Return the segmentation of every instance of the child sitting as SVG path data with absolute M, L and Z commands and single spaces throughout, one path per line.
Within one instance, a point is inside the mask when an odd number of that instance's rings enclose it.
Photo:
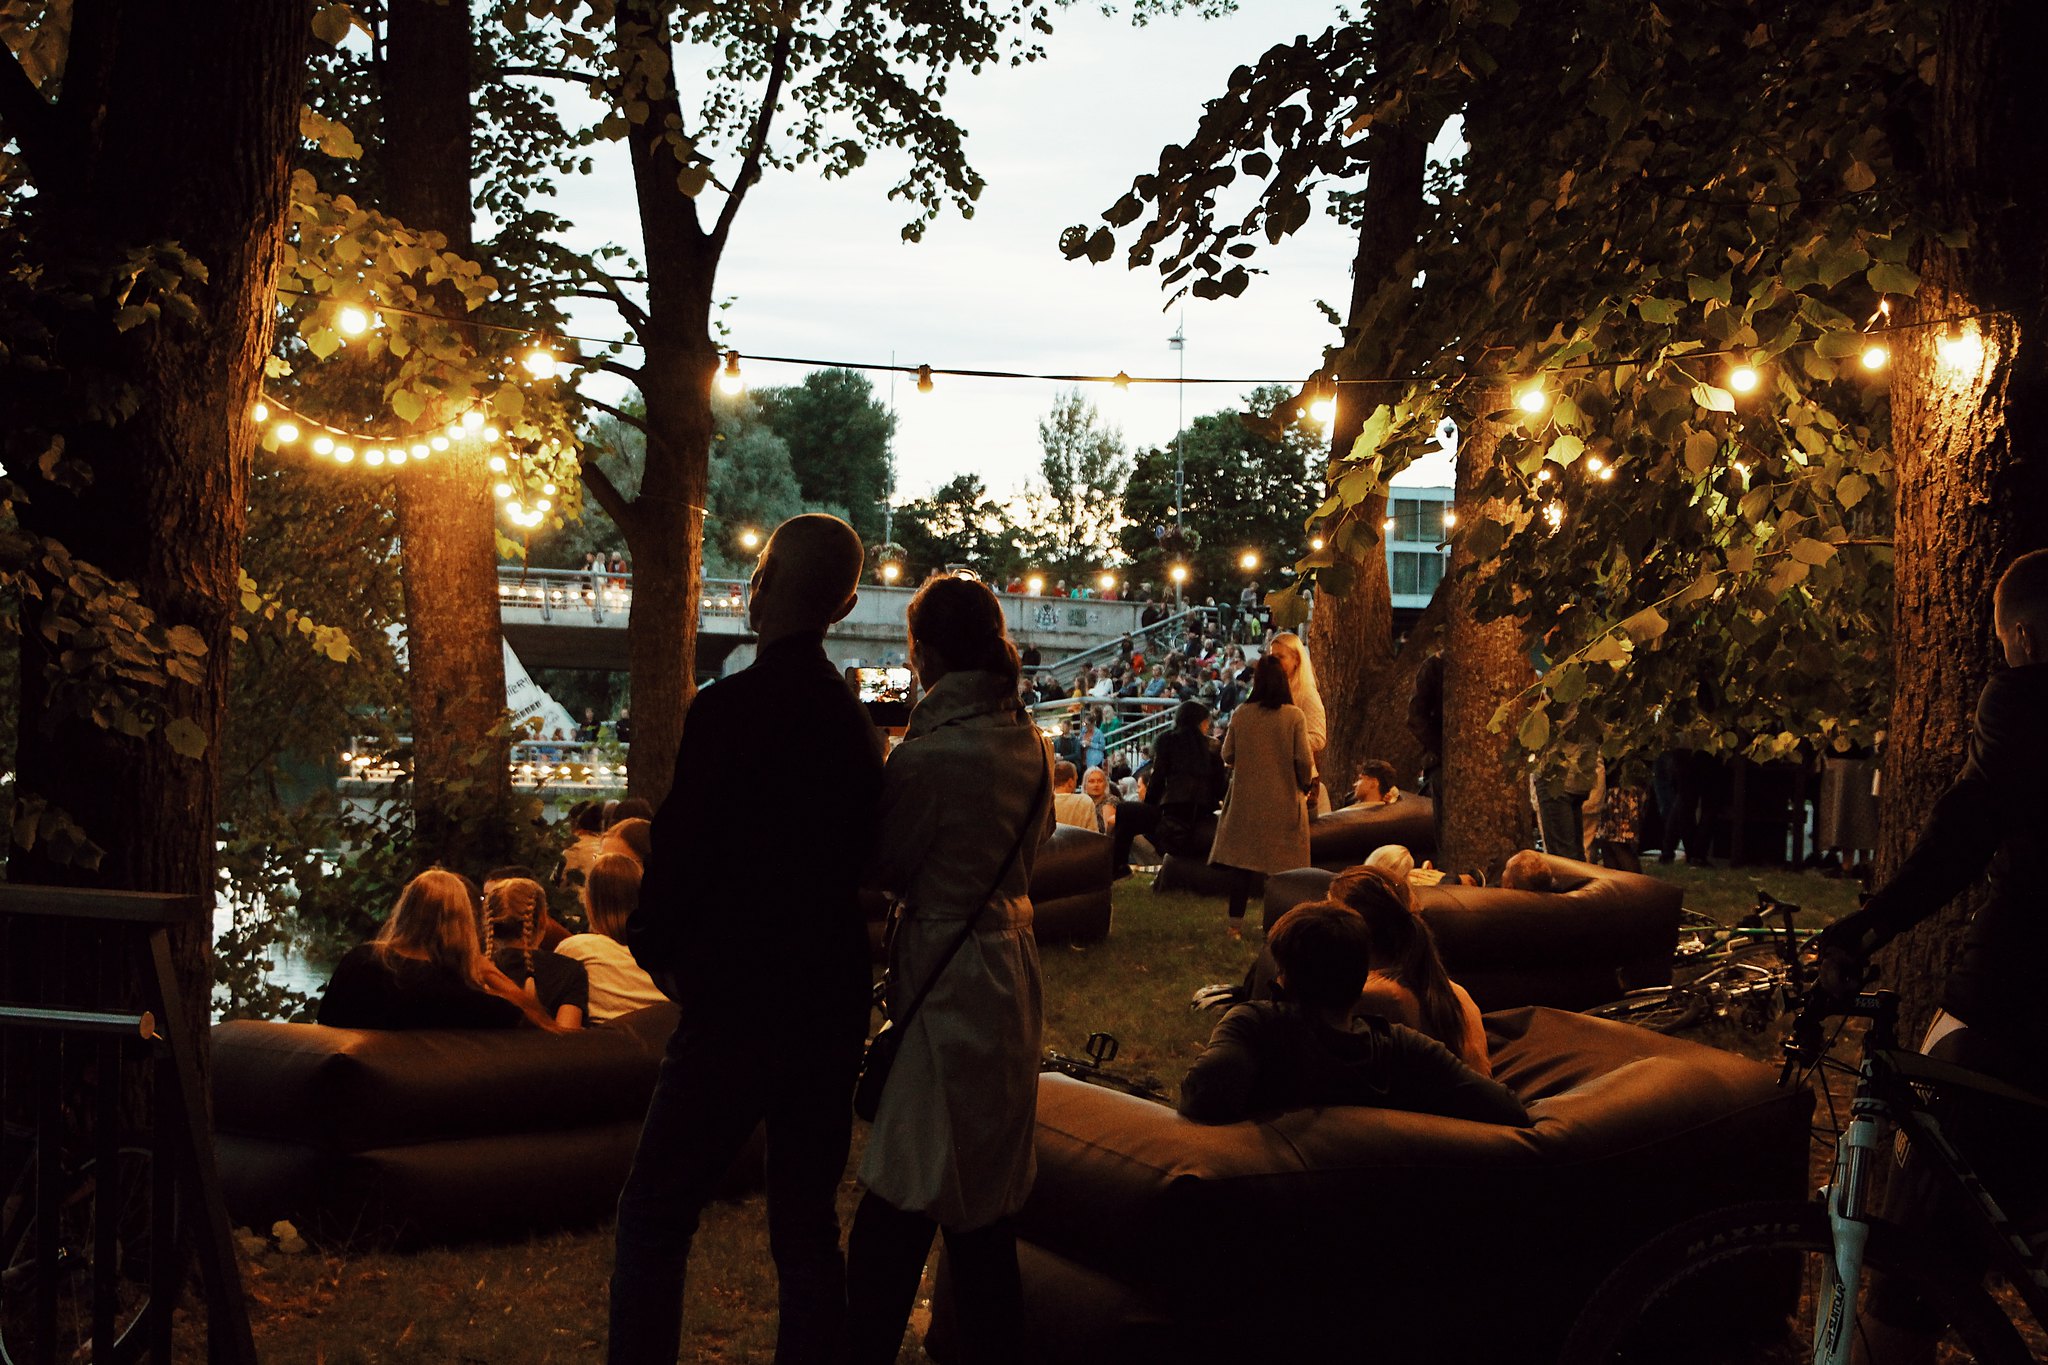
M 642 873 L 640 862 L 627 854 L 608 853 L 591 866 L 583 890 L 586 916 L 592 931 L 567 937 L 556 951 L 583 964 L 588 976 L 588 1014 L 590 1023 L 599 1024 L 667 999 L 623 942 L 626 923 L 636 905 Z
M 1178 1112 L 1200 1123 L 1226 1123 L 1298 1109 L 1337 1105 L 1358 1105 L 1433 1113 L 1474 1121 L 1526 1126 L 1531 1122 L 1519 1100 L 1504 1086 L 1479 1076 L 1439 1043 L 1401 1025 L 1353 1013 L 1372 964 L 1372 942 L 1364 919 L 1343 905 L 1319 900 L 1289 910 L 1269 933 L 1268 942 L 1291 1000 L 1242 1004 L 1227 1012 L 1183 1082 Z
M 589 980 L 583 963 L 541 946 L 542 924 L 548 919 L 546 890 L 537 882 L 526 878 L 506 878 L 492 883 L 484 895 L 484 946 L 493 964 L 538 1001 L 540 1008 L 566 1029 L 581 1028 L 588 1005 Z

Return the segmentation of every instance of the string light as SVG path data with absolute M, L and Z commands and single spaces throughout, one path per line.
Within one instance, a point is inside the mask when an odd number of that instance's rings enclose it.
M 525 354 L 521 361 L 523 368 L 537 380 L 550 380 L 556 378 L 560 369 L 560 363 L 554 352 L 543 345 L 534 347 Z
M 1545 505 L 1543 512 L 1553 532 L 1561 527 L 1565 515 L 1563 505 L 1557 502 L 1550 502 Z
M 337 315 L 337 328 L 346 336 L 359 336 L 371 327 L 371 318 L 362 308 L 351 306 L 341 308 Z
M 479 431 L 485 424 L 485 416 L 479 408 L 471 408 L 462 415 L 461 426 L 471 432 Z
M 321 434 L 313 439 L 311 443 L 311 448 L 316 454 L 325 455 L 331 454 L 335 448 L 335 443 L 331 437 L 325 434 Z
M 740 533 L 739 542 L 742 547 L 750 551 L 755 550 L 760 544 L 760 536 L 757 530 L 749 528 Z M 554 491 L 551 484 L 548 491 Z
M 1873 371 L 1884 367 L 1890 358 L 1888 349 L 1883 345 L 1873 343 L 1862 352 L 1861 361 L 1864 368 Z
M 1446 507 L 1442 516 L 1442 524 L 1446 530 L 1454 528 L 1457 522 L 1457 516 L 1453 509 Z
M 745 383 L 740 367 L 740 356 L 737 350 L 730 349 L 725 353 L 724 366 L 719 377 L 720 388 L 726 394 L 735 396 L 744 391 Z
M 1544 411 L 1548 404 L 1546 392 L 1539 386 L 1533 385 L 1523 389 L 1517 396 L 1515 400 L 1517 407 L 1526 414 L 1535 415 Z
M 1612 481 L 1615 472 L 1612 466 L 1608 466 L 1598 470 L 1598 477 L 1603 481 Z
M 1312 538 L 1310 544 L 1311 550 L 1319 552 L 1324 548 L 1325 544 L 1324 538 L 1317 536 Z
M 384 453 L 381 449 L 373 448 L 364 453 L 365 463 L 373 467 L 383 465 L 385 458 Z
M 1387 534 L 1391 535 L 1395 528 L 1396 523 L 1394 518 L 1390 516 L 1384 519 L 1383 526 L 1383 531 Z
M 259 402 L 254 405 L 251 414 L 254 421 L 261 422 L 267 420 L 270 414 L 270 409 L 266 404 Z
M 901 572 L 900 565 L 894 561 L 888 561 L 881 566 L 880 573 L 884 583 L 893 584 L 899 579 Z
M 1260 565 L 1260 556 L 1254 551 L 1247 550 L 1239 557 L 1239 567 L 1246 571 L 1255 571 Z
M 1756 390 L 1760 382 L 1760 376 L 1755 366 L 1746 363 L 1739 363 L 1732 367 L 1727 376 L 1728 387 L 1733 393 L 1746 394 Z
M 298 426 L 289 421 L 279 423 L 273 430 L 275 436 L 279 443 L 287 444 L 296 440 L 300 434 Z
M 1960 323 L 1951 326 L 1936 343 L 1937 357 L 1945 367 L 1960 376 L 1973 376 L 1981 370 L 1984 358 L 1984 349 L 1981 335 L 1973 328 L 1966 329 Z
M 514 490 L 512 485 L 507 482 L 500 482 L 494 486 L 493 492 L 495 496 L 501 499 L 506 499 L 510 498 Z
M 337 463 L 346 464 L 353 462 L 356 454 L 355 450 L 349 446 L 343 445 L 336 448 L 334 454 Z

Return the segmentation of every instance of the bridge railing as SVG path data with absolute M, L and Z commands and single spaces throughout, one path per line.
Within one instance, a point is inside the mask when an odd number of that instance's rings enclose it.
M 535 741 L 514 742 L 508 752 L 508 770 L 514 785 L 538 789 L 544 787 L 599 790 L 625 787 L 627 778 L 629 746 L 621 744 L 595 744 L 572 741 Z M 399 736 L 394 751 L 382 750 L 371 740 L 359 740 L 341 754 L 342 781 L 388 786 L 407 775 L 407 765 L 400 756 L 410 750 L 410 736 Z
M 609 620 L 622 626 L 630 613 L 633 595 L 633 575 L 577 570 L 527 569 L 505 566 L 498 573 L 498 595 L 501 607 L 536 609 L 543 621 L 552 622 L 605 624 Z M 701 617 L 744 618 L 748 584 L 741 579 L 705 579 L 699 605 Z

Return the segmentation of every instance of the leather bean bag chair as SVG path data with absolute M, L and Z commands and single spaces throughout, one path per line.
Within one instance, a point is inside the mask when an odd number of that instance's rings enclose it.
M 264 1229 L 281 1218 L 322 1239 L 407 1245 L 523 1235 L 538 1229 L 599 1224 L 614 1215 L 676 1009 L 662 1004 L 566 1037 L 525 1030 L 357 1030 L 296 1023 L 233 1020 L 212 1029 L 211 1081 L 219 1168 L 227 1207 L 235 1223 Z M 727 1181 L 732 1195 L 759 1186 L 759 1141 Z
M 1811 1093 L 1777 1087 L 1772 1070 L 1724 1052 L 1608 1021 L 1543 1009 L 1521 1009 L 1487 1018 L 1496 1075 L 1528 1104 L 1535 1125 L 1523 1130 L 1413 1113 L 1338 1106 L 1223 1126 L 1195 1125 L 1162 1106 L 1058 1076 L 1041 1078 L 1037 1118 L 1037 1180 L 1018 1221 L 1028 1359 L 1087 1365 L 1148 1361 L 1540 1362 L 1550 1360 L 1587 1295 L 1636 1245 L 1685 1217 L 1747 1199 L 1796 1198 L 1806 1191 Z M 945 1365 L 963 1360 L 944 1265 L 926 1350 Z
M 1393 802 L 1380 808 L 1345 808 L 1310 819 L 1311 865 L 1334 872 L 1359 863 L 1381 845 L 1399 844 L 1408 848 L 1418 864 L 1435 856 L 1434 808 L 1431 799 L 1404 792 Z M 1228 896 L 1230 874 L 1207 863 L 1206 848 L 1213 842 L 1215 822 L 1211 817 L 1198 831 L 1202 854 L 1168 854 L 1155 880 L 1155 889 L 1212 896 Z
M 1654 878 L 1543 854 L 1558 890 L 1546 893 L 1447 884 L 1411 888 L 1419 912 L 1431 928 L 1448 973 L 1470 992 L 1483 1011 L 1535 1004 L 1578 1011 L 1617 998 L 1629 990 L 1668 983 L 1677 941 L 1681 888 Z M 1334 874 L 1320 869 L 1300 869 L 1268 878 L 1261 928 L 1268 928 L 1297 903 L 1324 897 Z
M 1113 843 L 1109 836 L 1072 826 L 1059 825 L 1037 854 L 1028 888 L 1033 902 L 1035 939 L 1040 943 L 1101 941 L 1110 934 Z M 889 906 L 879 890 L 864 891 L 863 904 L 869 920 L 872 956 L 877 963 L 883 961 L 883 925 Z

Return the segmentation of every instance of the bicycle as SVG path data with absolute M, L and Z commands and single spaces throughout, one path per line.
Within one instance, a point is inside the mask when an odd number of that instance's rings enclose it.
M 1679 1033 L 1712 1018 L 1735 1018 L 1750 1032 L 1761 1032 L 1785 1014 L 1800 1008 L 1804 998 L 1800 957 L 1805 944 L 1794 922 L 1800 906 L 1779 900 L 1758 887 L 1755 910 L 1736 925 L 1727 927 L 1694 912 L 1683 922 L 1674 960 L 1673 984 L 1643 988 L 1583 1012 L 1589 1015 L 1633 1024 L 1662 1033 Z M 1782 919 L 1782 926 L 1767 923 L 1773 915 Z
M 1559 1365 L 1601 1365 L 1638 1361 L 1810 1361 L 1814 1365 L 1846 1365 L 1864 1329 L 1865 1270 L 1905 1280 L 1944 1321 L 1944 1359 L 2018 1365 L 2035 1359 L 2006 1311 L 1979 1280 L 1970 1280 L 1872 1210 L 1871 1177 L 1888 1150 L 1887 1127 L 1936 1164 L 2003 1277 L 2039 1327 L 2048 1328 L 2048 1228 L 2023 1230 L 2011 1219 L 1944 1133 L 1927 1093 L 1931 1088 L 1960 1087 L 2048 1110 L 2048 1101 L 1981 1074 L 1898 1047 L 1897 996 L 1878 990 L 1838 1006 L 1817 996 L 1806 1003 L 1787 1045 L 1782 1085 L 1800 1070 L 1802 1083 L 1825 1059 L 1824 1019 L 1830 1012 L 1868 1020 L 1849 1123 L 1838 1139 L 1832 1177 L 1811 1201 L 1766 1202 L 1729 1208 L 1683 1223 L 1641 1247 L 1592 1295 L 1567 1341 Z
M 0 1365 L 37 1365 L 44 1361 L 108 1364 L 136 1359 L 145 1345 L 145 1326 L 154 1278 L 152 1152 L 144 1146 L 116 1146 L 111 1165 L 66 1146 L 50 1154 L 52 1169 L 44 1170 L 45 1151 L 31 1126 L 9 1123 L 0 1139 L 10 1177 L 0 1200 Z M 99 1362 L 93 1348 L 94 1317 L 105 1313 L 111 1350 Z M 38 1224 L 41 1208 L 57 1210 L 53 1231 Z M 94 1266 L 111 1257 L 115 1274 L 96 1278 Z
M 1108 1069 L 1108 1065 L 1119 1053 L 1120 1045 L 1115 1036 L 1101 1031 L 1088 1035 L 1084 1048 L 1088 1055 L 1086 1059 L 1071 1057 L 1048 1048 L 1043 1055 L 1041 1072 L 1052 1072 L 1163 1104 L 1171 1104 L 1167 1090 L 1156 1078 L 1149 1076 L 1139 1077 Z

